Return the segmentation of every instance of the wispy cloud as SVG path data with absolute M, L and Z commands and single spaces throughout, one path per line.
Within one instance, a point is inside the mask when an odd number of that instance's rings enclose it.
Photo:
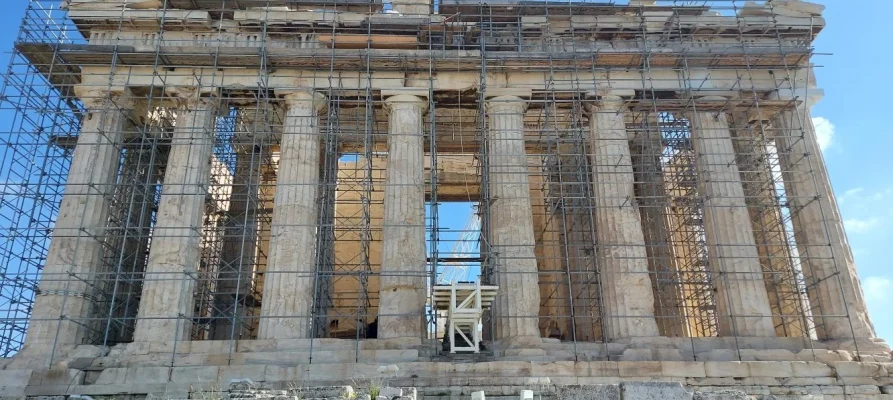
M 861 219 L 854 218 L 844 220 L 844 224 L 846 229 L 848 233 L 864 233 L 869 231 L 879 226 L 881 221 L 877 218 L 871 217 L 873 218 Z
M 845 191 L 842 195 L 838 196 L 838 203 L 843 204 L 850 199 L 857 198 L 863 193 L 865 189 L 861 187 L 857 187 Z
M 817 136 L 817 140 L 821 150 L 823 151 L 832 145 L 835 132 L 835 125 L 827 119 L 823 117 L 813 117 L 812 120 Z
M 890 293 L 893 288 L 893 279 L 881 276 L 871 276 L 863 279 L 863 289 L 867 300 L 875 303 L 884 302 L 890 298 Z

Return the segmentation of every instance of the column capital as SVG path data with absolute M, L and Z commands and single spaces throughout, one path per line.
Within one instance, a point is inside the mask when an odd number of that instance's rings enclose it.
M 618 113 L 624 111 L 628 108 L 626 105 L 627 98 L 615 95 L 604 95 L 597 98 L 588 100 L 584 102 L 584 106 L 588 114 L 600 112 L 611 112 Z
M 528 101 L 518 96 L 512 95 L 504 95 L 488 98 L 485 101 L 485 108 L 488 113 L 522 113 L 527 110 Z
M 135 104 L 136 100 L 134 96 L 128 88 L 97 88 L 80 85 L 75 87 L 75 92 L 88 111 L 97 109 L 108 108 L 112 105 L 119 109 L 128 110 L 132 110 L 136 107 Z
M 205 108 L 203 107 L 198 107 L 202 102 L 215 108 L 219 97 L 219 91 L 214 88 L 186 87 L 170 87 L 165 89 L 174 99 L 180 107 L 185 107 L 189 109 L 200 108 Z
M 617 112 L 624 111 L 626 101 L 632 99 L 635 95 L 635 90 L 625 89 L 602 88 L 594 91 L 586 92 L 586 101 L 584 101 L 584 107 L 589 114 L 600 111 L 607 112 Z
M 319 92 L 311 90 L 277 91 L 276 94 L 281 97 L 284 104 L 287 108 L 305 107 L 312 108 L 317 115 L 320 114 L 326 110 L 328 105 L 328 98 L 323 94 Z
M 384 100 L 385 109 L 390 112 L 393 112 L 394 110 L 408 107 L 415 107 L 420 108 L 422 113 L 427 111 L 429 103 L 425 98 L 414 94 L 399 94 L 397 95 L 393 95 Z

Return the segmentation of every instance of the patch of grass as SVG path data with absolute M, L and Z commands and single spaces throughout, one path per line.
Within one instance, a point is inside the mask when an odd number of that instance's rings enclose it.
M 371 400 L 375 400 L 381 393 L 381 389 L 385 386 L 386 382 L 385 378 L 372 378 L 365 382 L 362 382 L 355 379 L 353 381 L 353 387 L 356 388 L 364 387 L 368 390 Z M 357 396 L 356 392 L 354 392 L 353 397 L 349 400 L 354 400 Z

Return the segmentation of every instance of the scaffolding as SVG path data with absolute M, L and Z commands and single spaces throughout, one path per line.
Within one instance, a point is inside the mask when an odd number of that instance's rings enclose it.
M 636 192 L 627 199 L 640 210 L 657 325 L 662 336 L 692 338 L 719 336 L 724 314 L 718 306 L 719 286 L 736 276 L 719 270 L 709 247 L 732 244 L 708 242 L 704 184 L 690 114 L 705 110 L 728 112 L 747 209 L 778 337 L 820 338 L 827 321 L 851 317 L 825 312 L 816 288 L 824 278 L 803 274 L 814 252 L 798 241 L 797 206 L 787 189 L 797 179 L 815 179 L 790 172 L 797 163 L 816 163 L 821 154 L 791 155 L 791 143 L 804 139 L 796 124 L 772 124 L 781 114 L 795 110 L 812 87 L 812 41 L 825 24 L 819 15 L 795 17 L 775 13 L 771 1 L 659 1 L 656 5 L 571 2 L 443 1 L 433 7 L 433 15 L 402 15 L 376 0 L 296 3 L 282 0 L 165 1 L 162 9 L 129 9 L 122 2 L 31 0 L 2 87 L 2 113 L 9 121 L 1 134 L 0 178 L 3 182 L 0 204 L 0 355 L 11 356 L 21 349 L 32 316 L 32 307 L 37 293 L 78 292 L 91 311 L 73 322 L 86 332 L 80 343 L 110 345 L 133 342 L 145 283 L 171 279 L 146 273 L 152 247 L 160 240 L 156 222 L 170 168 L 168 164 L 177 126 L 201 123 L 176 102 L 186 81 L 216 113 L 204 199 L 195 268 L 178 285 L 192 294 L 175 324 L 189 326 L 191 341 L 257 339 L 263 299 L 265 279 L 280 272 L 267 270 L 280 160 L 280 138 L 289 125 L 279 89 L 298 89 L 295 81 L 310 82 L 327 100 L 320 119 L 320 175 L 315 190 L 316 205 L 312 311 L 312 337 L 362 340 L 376 337 L 382 273 L 382 234 L 388 159 L 387 88 L 411 87 L 428 102 L 424 122 L 427 266 L 412 274 L 427 282 L 423 343 L 437 350 L 432 284 L 457 280 L 456 265 L 484 284 L 497 285 L 502 255 L 491 249 L 491 171 L 502 155 L 489 153 L 487 100 L 498 93 L 527 93 L 524 131 L 540 300 L 539 335 L 573 344 L 606 342 L 605 293 L 598 253 L 618 243 L 598 243 L 597 206 L 593 199 L 593 143 L 588 122 L 590 96 L 607 87 L 636 87 L 624 101 Z M 43 273 L 63 195 L 69 189 L 107 198 L 109 216 L 73 235 L 90 235 L 101 244 L 101 268 L 57 275 Z M 84 122 L 109 110 L 126 110 L 121 140 L 87 144 L 121 147 L 113 187 L 65 188 Z M 442 215 L 441 205 L 452 202 L 469 203 L 468 215 Z M 484 340 L 491 340 L 497 319 L 518 316 L 485 314 Z M 443 219 L 475 220 L 459 231 L 445 231 Z M 111 99 L 100 93 L 126 87 L 123 97 Z M 771 97 L 784 90 L 801 97 Z M 195 188 L 167 188 L 194 194 Z

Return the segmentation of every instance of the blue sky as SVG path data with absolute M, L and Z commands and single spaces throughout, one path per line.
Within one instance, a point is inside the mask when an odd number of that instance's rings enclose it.
M 827 6 L 825 13 L 828 25 L 815 43 L 819 55 L 814 60 L 819 86 L 825 90 L 826 97 L 813 110 L 813 116 L 823 140 L 825 157 L 842 211 L 850 242 L 853 249 L 867 299 L 879 336 L 893 341 L 893 272 L 888 251 L 893 243 L 893 136 L 890 128 L 893 124 L 893 110 L 889 96 L 893 91 L 893 84 L 887 64 L 891 62 L 889 24 L 888 15 L 893 15 L 893 0 L 860 0 L 856 6 L 845 0 L 819 1 Z M 16 36 L 27 0 L 3 0 L 4 12 L 0 14 L 0 50 L 9 51 Z M 450 220 L 451 229 L 461 230 L 466 221 Z M 0 115 L 0 130 L 8 130 L 9 120 Z M 456 209 L 454 215 L 463 213 Z

